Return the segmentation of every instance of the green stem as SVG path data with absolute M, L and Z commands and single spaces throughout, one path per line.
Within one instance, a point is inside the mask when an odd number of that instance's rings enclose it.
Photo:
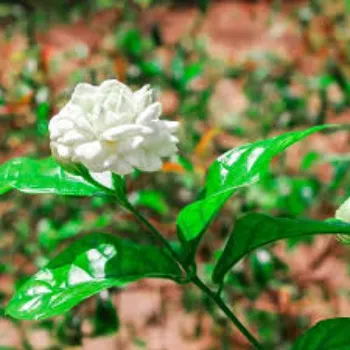
M 167 240 L 141 213 L 139 213 L 129 202 L 125 207 L 137 217 L 137 219 L 145 225 L 158 240 L 161 244 L 163 244 L 168 252 L 172 257 L 173 259 L 179 263 L 179 265 L 183 267 L 181 263 L 181 259 L 180 257 Z M 187 272 L 186 268 L 184 270 Z
M 263 350 L 263 346 L 259 342 L 248 330 L 239 320 L 223 301 L 218 294 L 215 293 L 211 290 L 196 276 L 190 280 L 207 295 L 225 314 L 231 321 L 241 332 L 250 342 L 250 343 L 256 347 L 256 349 Z
M 221 298 L 219 294 L 215 293 L 211 290 L 201 281 L 197 275 L 193 275 L 188 267 L 182 264 L 180 256 L 177 254 L 169 243 L 159 231 L 141 214 L 129 203 L 129 205 L 125 207 L 132 212 L 156 237 L 165 247 L 177 263 L 181 266 L 188 276 L 191 276 L 190 281 L 193 283 L 205 293 L 225 314 L 231 321 L 242 333 L 250 342 L 253 345 L 259 350 L 263 350 L 263 347 L 257 340 L 248 330 L 238 319 L 228 307 Z

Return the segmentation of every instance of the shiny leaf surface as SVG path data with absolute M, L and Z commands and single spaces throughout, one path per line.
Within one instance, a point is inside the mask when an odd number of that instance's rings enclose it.
M 225 275 L 232 267 L 236 263 L 244 256 L 254 250 L 267 244 L 281 239 L 320 234 L 336 234 L 341 233 L 350 235 L 350 224 L 341 221 L 333 220 L 323 222 L 309 219 L 299 219 L 279 218 L 257 213 L 253 213 L 244 216 L 237 221 L 222 254 L 219 259 L 213 273 L 213 279 L 214 283 L 221 283 Z
M 9 315 L 19 319 L 42 319 L 62 314 L 85 299 L 105 289 L 115 286 L 119 286 L 143 278 L 168 278 L 177 281 L 181 279 L 181 271 L 176 263 L 165 253 L 161 249 L 154 246 L 145 246 L 122 240 L 112 235 L 104 234 L 91 234 L 77 240 L 51 261 L 48 265 L 33 276 L 19 289 L 10 302 L 6 310 Z
M 254 184 L 260 180 L 268 171 L 272 159 L 284 150 L 295 143 L 316 132 L 329 128 L 335 128 L 335 125 L 325 125 L 311 128 L 306 130 L 286 133 L 276 137 L 260 141 L 233 149 L 225 153 L 216 160 L 211 166 L 208 171 L 204 197 L 184 208 L 180 213 L 177 220 L 179 238 L 183 242 L 185 249 L 186 260 L 193 258 L 196 249 L 202 235 L 224 204 L 238 188 Z
M 350 349 L 350 318 L 337 318 L 333 319 L 330 319 L 318 322 L 315 326 L 311 328 L 298 338 L 298 339 L 294 344 L 291 350 L 346 350 Z
M 12 189 L 16 189 L 22 192 L 33 194 L 52 194 L 78 196 L 90 196 L 99 194 L 103 191 L 89 183 L 82 178 L 71 174 L 66 171 L 52 158 L 48 158 L 40 160 L 34 160 L 26 158 L 15 158 L 6 163 L 0 165 L 0 194 L 5 193 Z

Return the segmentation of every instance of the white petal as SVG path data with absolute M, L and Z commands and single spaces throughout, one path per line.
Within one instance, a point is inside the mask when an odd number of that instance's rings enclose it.
M 142 87 L 142 88 L 138 90 L 133 93 L 134 97 L 137 101 L 138 102 L 140 102 L 141 99 L 145 97 L 144 96 L 152 90 L 150 84 L 147 84 Z
M 117 138 L 125 137 L 136 136 L 140 134 L 148 134 L 152 133 L 152 129 L 149 128 L 144 126 L 132 124 L 126 124 L 128 125 L 124 125 L 109 129 L 102 134 L 103 139 L 110 141 L 113 141 L 119 139 Z
M 68 159 L 71 155 L 71 149 L 68 147 L 64 145 L 56 143 L 54 143 L 53 146 L 55 149 L 59 158 Z
M 72 98 L 77 97 L 92 95 L 96 93 L 97 89 L 97 87 L 87 83 L 79 83 L 75 88 L 72 95 Z
M 337 210 L 335 215 L 336 219 L 346 222 L 350 223 L 350 198 L 348 198 Z
M 70 120 L 56 116 L 52 118 L 49 124 L 50 138 L 52 139 L 56 139 L 61 136 L 64 132 L 71 130 L 74 126 L 74 123 Z
M 98 182 L 104 186 L 111 189 L 113 188 L 112 181 L 112 175 L 110 171 L 107 171 L 103 172 L 90 172 L 90 175 Z
M 113 96 L 115 95 L 111 95 L 116 101 L 116 106 L 114 112 L 118 114 L 125 114 L 129 116 L 134 116 L 135 114 L 135 110 L 133 100 L 125 90 L 122 90 L 119 94 L 114 97 Z
M 178 149 L 174 143 L 163 143 L 162 147 L 159 147 L 157 150 L 157 154 L 161 157 L 169 157 L 176 153 Z
M 156 102 L 146 108 L 138 117 L 136 121 L 139 124 L 146 124 L 150 123 L 153 120 L 155 120 L 159 118 L 162 112 L 162 105 L 158 102 Z
M 139 90 L 134 93 L 134 99 L 136 106 L 136 111 L 138 114 L 142 112 L 145 108 L 154 102 L 154 93 L 153 89 L 151 89 L 150 85 L 145 85 Z
M 118 161 L 112 165 L 109 169 L 109 170 L 120 175 L 126 175 L 131 173 L 135 170 L 134 169 L 130 163 L 122 159 L 118 159 Z
M 80 132 L 83 132 L 90 135 L 93 135 L 94 129 L 91 123 L 84 117 L 82 117 L 78 116 L 75 121 L 75 128 L 79 129 Z
M 97 87 L 87 83 L 79 83 L 75 88 L 72 94 L 71 101 L 74 103 L 81 101 L 81 99 L 90 99 L 97 94 Z
M 131 151 L 126 154 L 124 156 L 127 161 L 135 167 L 139 169 L 146 167 L 146 155 L 143 149 L 139 149 L 137 150 Z
M 147 152 L 146 157 L 144 160 L 144 165 L 143 163 L 141 168 L 140 166 L 139 169 L 143 171 L 150 172 L 159 170 L 162 166 L 162 162 L 161 158 L 152 153 L 148 153 Z
M 113 166 L 113 164 L 117 162 L 118 158 L 117 155 L 114 155 L 110 156 L 106 159 L 105 159 L 103 164 L 106 169 L 107 169 Z
M 172 121 L 162 120 L 161 122 L 165 129 L 167 129 L 168 132 L 173 133 L 177 131 L 180 125 L 180 123 L 176 121 Z
M 76 156 L 79 160 L 83 159 L 84 160 L 92 160 L 104 153 L 104 150 L 100 141 L 93 141 L 92 142 L 88 142 L 81 145 L 80 145 L 74 149 L 74 152 Z
M 70 103 L 79 106 L 87 113 L 91 111 L 96 103 L 97 97 L 98 99 L 97 91 L 98 93 L 97 87 L 94 86 L 86 83 L 82 83 L 77 85 L 72 95 Z
M 115 79 L 105 80 L 98 88 L 99 89 L 99 93 L 103 94 L 107 94 L 111 92 L 118 92 L 122 90 L 124 90 L 124 93 L 127 93 L 131 98 L 132 92 L 128 86 L 119 81 Z
M 170 141 L 174 143 L 178 143 L 179 141 L 179 140 L 176 136 L 172 135 L 170 137 Z
M 140 146 L 141 146 L 144 141 L 144 137 L 142 136 L 137 136 L 133 138 L 130 142 L 131 149 L 136 149 Z
M 71 145 L 78 142 L 89 141 L 85 135 L 81 133 L 74 129 L 72 129 L 63 135 L 58 141 L 67 145 Z
M 162 165 L 162 162 L 160 158 L 156 154 L 149 152 L 146 153 L 144 149 L 138 149 L 130 152 L 125 155 L 125 159 L 129 162 L 136 168 L 143 171 L 154 171 L 160 169 Z
M 101 114 L 101 121 L 106 129 L 107 128 L 108 128 L 122 124 L 123 116 L 117 114 L 109 110 L 104 109 Z

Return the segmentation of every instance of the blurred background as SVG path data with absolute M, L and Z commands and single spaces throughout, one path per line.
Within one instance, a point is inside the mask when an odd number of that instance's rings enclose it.
M 172 0 L 0 0 L 0 163 L 20 156 L 45 157 L 49 155 L 47 124 L 49 120 L 67 101 L 74 86 L 82 80 L 96 84 L 108 78 L 116 78 L 135 88 L 151 82 L 163 105 L 165 118 L 181 121 L 179 155 L 167 161 L 161 172 L 150 174 L 135 174 L 129 184 L 130 198 L 169 239 L 175 239 L 175 218 L 180 209 L 197 197 L 209 164 L 224 151 L 242 144 L 288 131 L 325 123 L 350 123 L 350 0 L 257 1 Z M 20 322 L 4 317 L 4 308 L 13 291 L 69 241 L 92 231 L 113 232 L 139 242 L 148 242 L 150 238 L 132 217 L 101 198 L 85 199 L 50 196 L 30 196 L 12 192 L 0 198 L 0 349 L 114 349 L 185 350 L 250 349 L 245 339 L 196 289 L 159 280 L 143 280 L 124 289 L 115 289 L 88 300 L 64 316 L 42 322 Z M 234 303 L 236 313 L 269 349 L 288 349 L 293 340 L 310 325 L 323 318 L 350 315 L 350 256 L 345 239 L 323 236 L 299 240 L 288 240 L 254 252 L 232 270 L 224 296 L 229 303 Z M 329 135 L 315 134 L 273 162 L 270 175 L 257 185 L 240 191 L 225 207 L 206 235 L 198 255 L 201 274 L 209 281 L 213 264 L 227 235 L 233 227 L 232 218 L 248 211 L 261 211 L 275 215 L 333 218 L 335 210 L 350 194 L 350 139 L 348 131 Z

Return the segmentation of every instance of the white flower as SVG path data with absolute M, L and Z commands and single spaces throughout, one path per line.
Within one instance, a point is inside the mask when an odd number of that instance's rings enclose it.
M 178 122 L 162 120 L 158 119 L 163 111 L 160 102 L 154 102 L 154 93 L 148 84 L 134 93 L 125 85 L 116 80 L 107 80 L 99 86 L 94 86 L 85 83 L 77 85 L 70 100 L 58 114 L 51 119 L 49 126 L 52 152 L 54 157 L 61 163 L 82 163 L 90 172 L 101 173 L 108 171 L 122 175 L 132 173 L 135 168 L 144 171 L 156 171 L 162 167 L 162 158 L 172 156 L 177 150 L 176 144 L 179 140 L 172 134 L 178 129 Z
M 350 223 L 350 198 L 348 198 L 337 210 L 335 216 L 336 219 L 349 223 Z

